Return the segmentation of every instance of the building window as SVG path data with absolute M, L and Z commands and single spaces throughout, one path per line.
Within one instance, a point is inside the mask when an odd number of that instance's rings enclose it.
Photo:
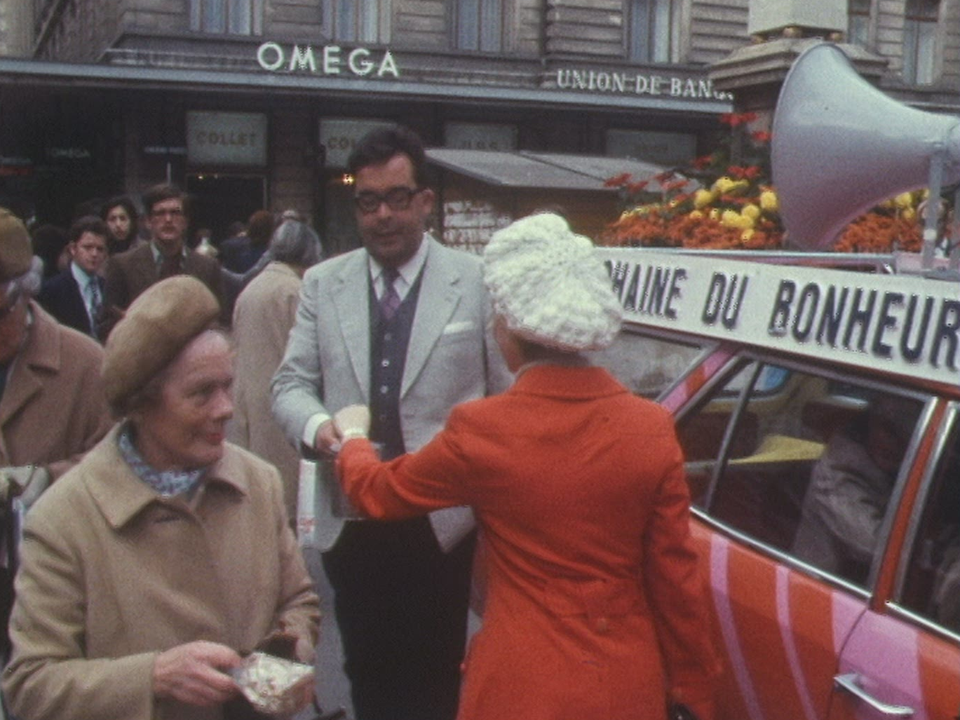
M 457 49 L 487 52 L 497 52 L 503 49 L 502 35 L 503 21 L 503 0 L 455 0 L 455 40 Z
M 212 33 L 242 35 L 258 35 L 262 33 L 263 0 L 191 0 L 191 30 Z
M 907 0 L 906 4 L 904 28 L 904 79 L 908 82 L 919 84 L 931 84 L 935 79 L 935 55 L 937 27 L 939 15 L 939 0 Z
M 628 0 L 628 55 L 630 60 L 645 62 L 678 62 L 680 3 L 675 0 Z
M 871 0 L 849 0 L 848 9 L 848 40 L 851 44 L 855 44 L 865 48 L 869 46 L 869 36 L 871 5 Z
M 389 3 L 384 3 L 377 0 L 335 0 L 336 4 L 335 29 L 335 38 L 339 41 L 379 43 L 389 42 L 389 34 L 385 28 L 381 28 L 382 20 L 389 17 Z

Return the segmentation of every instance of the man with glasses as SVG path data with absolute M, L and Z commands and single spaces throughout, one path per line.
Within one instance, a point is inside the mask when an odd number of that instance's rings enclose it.
M 193 275 L 207 285 L 222 304 L 221 271 L 218 261 L 190 249 L 185 242 L 189 223 L 187 197 L 176 185 L 160 184 L 150 188 L 143 195 L 146 223 L 151 235 L 151 242 L 142 244 L 112 257 L 107 266 L 105 297 L 107 318 L 105 324 L 108 332 L 135 298 L 160 279 L 179 274 Z
M 58 323 L 33 299 L 41 287 L 42 262 L 32 254 L 30 239 L 22 222 L 7 210 L 0 207 L 0 501 L 3 537 L 0 547 L 0 621 L 4 630 L 12 598 L 12 571 L 16 557 L 11 530 L 10 504 L 16 496 L 25 509 L 53 479 L 63 474 L 105 435 L 112 424 L 100 375 L 103 352 L 99 344 L 90 337 Z M 6 658 L 5 632 L 0 634 L 0 665 Z
M 273 380 L 273 412 L 290 441 L 327 459 L 334 455 L 341 439 L 331 417 L 343 406 L 361 402 L 372 407 L 371 436 L 387 459 L 422 447 L 441 428 L 452 405 L 503 390 L 510 380 L 489 328 L 491 308 L 483 283 L 479 257 L 443 246 L 425 231 L 436 197 L 424 178 L 425 154 L 419 138 L 409 129 L 396 127 L 376 130 L 361 139 L 347 162 L 354 181 L 355 213 L 363 248 L 315 265 L 304 277 L 297 316 L 283 360 Z M 321 463 L 317 524 L 325 571 L 334 591 L 334 609 L 342 640 L 357 720 L 453 720 L 457 706 L 460 664 L 464 654 L 473 526 L 471 512 L 463 507 L 432 513 L 430 517 L 385 523 L 353 519 L 335 500 L 331 463 Z

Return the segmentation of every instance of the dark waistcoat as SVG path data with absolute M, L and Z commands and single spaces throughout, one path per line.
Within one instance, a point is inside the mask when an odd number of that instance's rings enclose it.
M 422 271 L 391 319 L 384 318 L 371 283 L 370 282 L 371 375 L 370 382 L 371 440 L 381 444 L 381 459 L 391 459 L 405 452 L 400 416 L 400 391 L 406 357 L 421 284 Z

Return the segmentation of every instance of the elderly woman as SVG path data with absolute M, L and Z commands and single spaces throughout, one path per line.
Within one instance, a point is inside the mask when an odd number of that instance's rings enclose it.
M 451 413 L 444 429 L 421 451 L 381 464 L 365 436 L 369 417 L 365 407 L 344 408 L 336 417 L 343 443 L 338 462 L 345 491 L 356 506 L 375 519 L 402 518 L 449 506 L 470 505 L 477 515 L 486 545 L 479 571 L 485 576 L 487 591 L 483 626 L 468 648 L 458 716 L 460 720 L 588 718 L 615 720 L 665 718 L 668 699 L 684 704 L 702 718 L 712 717 L 712 694 L 717 668 L 702 586 L 689 531 L 689 502 L 681 453 L 668 412 L 632 394 L 602 368 L 590 366 L 582 352 L 609 344 L 618 331 L 621 311 L 589 240 L 572 234 L 562 218 L 545 213 L 523 219 L 495 234 L 485 252 L 485 279 L 494 302 L 496 339 L 516 381 L 504 394 L 459 405 Z
M 238 687 L 227 671 L 241 662 L 241 656 L 261 646 L 310 661 L 319 623 L 318 603 L 285 514 L 282 486 L 275 469 L 242 450 L 224 443 L 225 425 L 232 412 L 232 350 L 225 336 L 211 327 L 220 313 L 216 299 L 204 285 L 190 276 L 178 276 L 153 285 L 133 303 L 106 343 L 103 374 L 108 402 L 123 420 L 76 466 L 46 492 L 26 517 L 11 629 L 14 651 L 2 681 L 6 698 L 15 715 L 33 720 L 176 718 L 218 719 L 244 716 Z
M 284 484 L 288 515 L 296 518 L 299 454 L 288 442 L 271 414 L 270 401 L 270 383 L 284 353 L 289 332 L 295 320 L 303 274 L 305 270 L 321 260 L 320 240 L 316 232 L 302 222 L 287 220 L 274 231 L 269 250 L 272 260 L 263 270 L 241 293 L 234 308 L 232 330 L 237 352 L 235 391 L 236 412 L 228 428 L 228 438 L 272 463 L 279 469 Z

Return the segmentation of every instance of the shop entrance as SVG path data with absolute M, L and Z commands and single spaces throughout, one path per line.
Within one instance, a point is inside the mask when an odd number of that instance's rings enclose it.
M 267 207 L 266 186 L 266 178 L 260 175 L 248 175 L 193 173 L 186 176 L 186 190 L 192 198 L 191 223 L 191 233 L 195 233 L 198 228 L 209 228 L 212 232 L 213 243 L 218 244 L 227 237 L 227 229 L 232 222 L 239 221 L 246 223 L 252 213 Z

